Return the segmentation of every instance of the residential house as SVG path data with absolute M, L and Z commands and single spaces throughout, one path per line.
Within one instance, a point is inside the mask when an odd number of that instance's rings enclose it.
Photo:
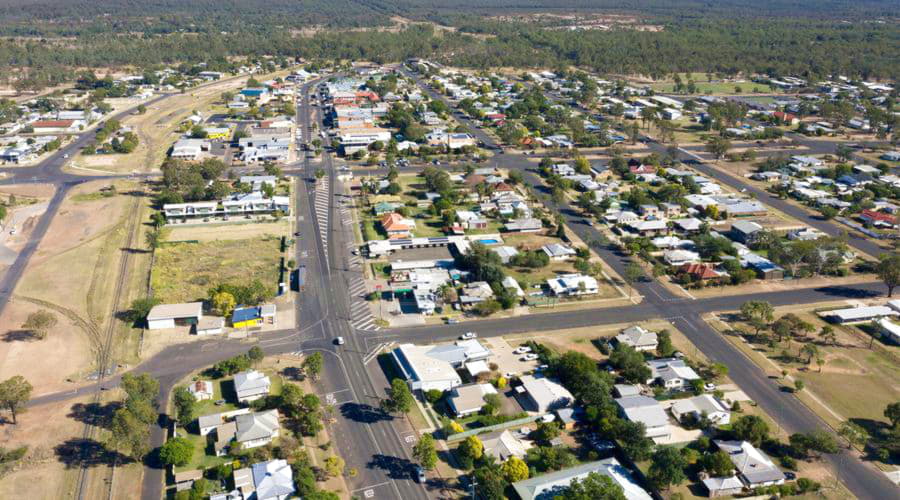
M 715 425 L 726 425 L 730 423 L 731 414 L 718 399 L 709 394 L 704 394 L 690 398 L 677 400 L 672 406 L 671 409 L 672 414 L 678 421 L 683 422 L 685 418 L 691 418 L 698 420 L 702 417 L 706 418 Z
M 670 438 L 671 434 L 671 428 L 668 418 L 659 401 L 651 397 L 640 395 L 635 395 L 614 399 L 619 407 L 619 412 L 622 417 L 632 422 L 642 423 L 645 427 L 646 437 L 661 441 Z
M 651 371 L 651 377 L 645 382 L 649 385 L 655 382 L 668 389 L 681 389 L 686 387 L 691 381 L 700 379 L 699 375 L 681 359 L 671 358 L 665 358 L 661 359 L 651 360 L 646 363 Z
M 632 326 L 625 329 L 618 335 L 614 339 L 617 344 L 623 344 L 631 347 L 638 351 L 655 351 L 658 345 L 658 340 L 656 332 L 649 331 L 639 326 Z
M 450 408 L 457 417 L 464 417 L 479 412 L 485 403 L 484 398 L 487 394 L 496 394 L 497 392 L 493 385 L 489 383 L 478 384 L 476 383 L 456 387 L 452 389 L 447 401 Z
M 599 286 L 597 280 L 590 276 L 586 276 L 579 274 L 565 274 L 547 280 L 547 284 L 552 294 L 558 296 L 574 296 L 595 294 L 599 292 Z
M 763 228 L 760 224 L 750 221 L 738 221 L 733 223 L 729 234 L 732 239 L 746 245 L 752 244 L 763 232 Z
M 278 410 L 274 409 L 263 412 L 242 414 L 235 417 L 234 420 L 236 427 L 235 439 L 241 449 L 248 449 L 263 446 L 273 441 L 274 438 L 278 436 L 280 428 Z
M 517 387 L 517 392 L 523 396 L 527 405 L 534 411 L 541 413 L 546 413 L 561 408 L 570 406 L 574 402 L 574 398 L 570 392 L 561 385 L 544 377 L 538 377 L 531 375 L 525 375 L 520 378 L 521 386 Z
M 755 447 L 751 443 L 744 441 L 733 441 L 715 440 L 714 442 L 718 448 L 728 454 L 736 470 L 736 475 L 746 487 L 751 489 L 761 487 L 783 484 L 785 480 L 784 474 L 765 453 Z
M 651 500 L 651 495 L 638 484 L 629 470 L 624 467 L 614 458 L 610 458 L 582 464 L 577 466 L 537 476 L 513 483 L 512 487 L 521 500 L 549 500 L 559 495 L 571 485 L 572 481 L 581 480 L 593 473 L 608 477 L 621 488 L 626 500 Z
M 523 458 L 527 453 L 530 444 L 523 441 L 507 429 L 482 434 L 478 436 L 483 445 L 483 453 L 490 456 L 496 457 L 500 462 L 504 462 L 511 457 Z
M 510 246 L 495 246 L 490 249 L 499 256 L 503 264 L 508 264 L 512 258 L 519 254 L 518 250 L 514 247 Z
M 675 249 L 673 250 L 667 250 L 663 252 L 663 258 L 668 265 L 679 267 L 691 263 L 701 261 L 699 253 L 693 251 L 680 249 Z
M 680 266 L 675 274 L 681 275 L 682 274 L 690 276 L 691 279 L 696 282 L 708 282 L 720 280 L 729 276 L 727 272 L 716 270 L 714 266 L 710 264 L 692 262 L 690 263 L 686 263 Z
M 897 222 L 896 218 L 889 214 L 869 209 L 865 209 L 860 212 L 859 217 L 864 223 L 873 225 L 879 227 L 892 228 L 896 226 Z
M 243 403 L 248 403 L 269 395 L 271 384 L 269 377 L 262 373 L 255 370 L 249 370 L 249 371 L 237 373 L 234 377 L 234 387 L 239 401 Z
M 852 324 L 868 322 L 881 318 L 892 317 L 898 317 L 900 314 L 890 306 L 865 306 L 828 311 L 822 314 L 831 318 L 834 322 L 842 324 Z
M 668 219 L 673 219 L 677 217 L 681 217 L 683 214 L 683 210 L 681 205 L 673 203 L 660 203 L 660 215 Z
M 382 226 L 389 238 L 408 238 L 412 236 L 411 232 L 415 227 L 415 221 L 405 218 L 399 214 L 395 213 L 386 213 L 380 221 Z
M 564 261 L 576 257 L 576 251 L 567 245 L 558 243 L 551 243 L 553 244 L 546 245 L 542 247 L 542 251 L 547 254 L 551 261 Z
M 891 321 L 886 316 L 878 319 L 874 322 L 881 336 L 885 341 L 889 341 L 895 344 L 900 344 L 900 325 Z
M 522 219 L 517 219 L 505 224 L 504 229 L 508 232 L 535 233 L 539 231 L 544 227 L 540 219 L 532 218 L 524 218 Z
M 233 481 L 236 489 L 239 494 L 235 499 L 254 500 L 285 500 L 293 495 L 296 491 L 293 480 L 293 470 L 286 460 L 278 459 L 254 464 L 248 468 L 235 469 L 233 473 Z
M 463 285 L 462 292 L 459 296 L 459 301 L 464 305 L 470 305 L 483 302 L 494 297 L 493 291 L 490 285 L 486 282 L 482 281 L 474 282 Z
M 238 415 L 247 414 L 251 411 L 249 408 L 242 408 L 236 410 L 201 416 L 197 419 L 199 431 L 201 436 L 206 436 L 218 427 L 231 420 Z
M 627 228 L 633 232 L 637 233 L 642 236 L 650 237 L 667 232 L 668 229 L 666 220 L 654 219 L 647 220 L 637 220 L 627 223 Z

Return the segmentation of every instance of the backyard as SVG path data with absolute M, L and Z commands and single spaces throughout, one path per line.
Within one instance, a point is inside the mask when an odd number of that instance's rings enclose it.
M 280 238 L 273 235 L 267 235 L 257 238 L 238 240 L 219 240 L 200 242 L 175 242 L 164 244 L 156 250 L 155 261 L 151 276 L 151 281 L 155 297 L 163 303 L 174 303 L 194 301 L 206 298 L 210 288 L 226 283 L 243 285 L 258 280 L 274 290 L 279 276 Z

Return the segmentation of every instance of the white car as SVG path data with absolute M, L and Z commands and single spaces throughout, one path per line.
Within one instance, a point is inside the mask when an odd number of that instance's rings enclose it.
M 468 332 L 460 336 L 461 341 L 462 340 L 466 340 L 473 339 L 477 337 L 477 334 L 474 332 Z
M 528 354 L 526 354 L 522 359 L 525 361 L 531 361 L 539 359 L 539 355 L 532 353 Z
M 531 352 L 531 348 L 527 346 L 520 346 L 513 351 L 514 354 L 522 354 L 529 353 Z
M 343 337 L 340 336 L 335 339 L 335 343 L 338 345 L 344 345 L 345 342 Z

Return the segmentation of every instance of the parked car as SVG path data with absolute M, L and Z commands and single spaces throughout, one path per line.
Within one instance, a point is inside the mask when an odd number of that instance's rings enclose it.
M 526 354 L 522 359 L 525 361 L 531 361 L 539 359 L 539 355 L 532 353 L 528 354 Z
M 713 391 L 716 389 L 716 385 L 712 383 L 705 383 L 704 385 L 704 389 L 707 391 Z
M 477 337 L 477 334 L 474 332 L 468 332 L 460 336 L 461 341 L 462 340 L 466 340 L 473 339 Z
M 335 343 L 338 345 L 344 345 L 345 341 L 343 337 L 341 336 L 340 336 L 335 339 Z
M 527 346 L 520 346 L 513 351 L 514 354 L 522 354 L 529 353 L 531 352 L 531 348 Z
M 457 324 L 461 321 L 459 319 L 455 318 L 447 318 L 446 321 L 447 324 Z
M 416 481 L 420 483 L 424 483 L 426 480 L 425 470 L 422 467 L 418 466 L 415 469 L 414 473 L 414 477 Z

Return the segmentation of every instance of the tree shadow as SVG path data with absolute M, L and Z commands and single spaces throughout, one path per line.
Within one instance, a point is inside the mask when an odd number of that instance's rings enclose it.
M 58 459 L 68 468 L 76 468 L 127 463 L 131 461 L 130 458 L 114 450 L 110 450 L 103 444 L 93 439 L 77 438 L 72 438 L 56 446 L 54 451 Z
M 113 402 L 105 404 L 91 402 L 93 403 L 77 403 L 71 406 L 71 410 L 67 417 L 74 419 L 82 423 L 103 428 L 108 428 L 111 422 L 112 417 L 116 410 L 122 407 L 122 402 Z
M 380 469 L 386 472 L 388 477 L 392 479 L 410 479 L 414 471 L 414 464 L 409 460 L 396 457 L 387 456 L 382 454 L 376 454 L 366 466 L 370 469 Z
M 833 296 L 853 298 L 869 298 L 881 296 L 882 293 L 870 290 L 859 289 L 846 286 L 831 286 L 827 287 L 821 287 L 814 290 L 818 292 Z
M 42 340 L 33 331 L 27 330 L 17 329 L 19 330 L 10 330 L 6 332 L 3 336 L 3 341 L 8 342 L 30 342 Z
M 290 380 L 301 381 L 305 380 L 305 375 L 302 369 L 298 367 L 287 367 L 282 370 L 282 375 Z
M 367 404 L 349 402 L 341 405 L 340 408 L 341 415 L 345 418 L 357 422 L 370 424 L 386 420 L 393 420 L 394 417 L 380 409 Z

